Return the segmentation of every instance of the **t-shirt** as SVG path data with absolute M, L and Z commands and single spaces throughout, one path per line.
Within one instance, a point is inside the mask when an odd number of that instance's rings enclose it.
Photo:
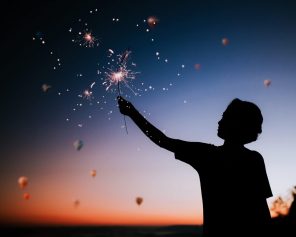
M 204 223 L 204 236 L 220 236 L 222 233 L 230 235 L 240 235 L 242 231 L 254 234 L 251 230 L 257 230 L 266 226 L 270 218 L 270 214 L 266 200 L 266 198 L 271 197 L 272 193 L 267 175 L 263 158 L 260 153 L 248 149 L 244 147 L 217 146 L 209 144 L 197 142 L 188 142 L 177 140 L 175 142 L 175 158 L 189 164 L 197 171 L 199 175 L 202 194 Z

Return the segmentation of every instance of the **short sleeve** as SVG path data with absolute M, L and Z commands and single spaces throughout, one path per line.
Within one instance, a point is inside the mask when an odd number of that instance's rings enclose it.
M 258 170 L 259 179 L 258 181 L 260 184 L 261 191 L 265 198 L 269 198 L 269 197 L 273 196 L 269 181 L 268 176 L 267 174 L 264 160 L 261 154 L 257 152 L 256 151 Z
M 209 155 L 215 146 L 210 144 L 198 142 L 191 142 L 179 140 L 176 142 L 175 153 L 175 158 L 179 160 L 189 164 L 195 168 L 206 161 L 209 156 Z

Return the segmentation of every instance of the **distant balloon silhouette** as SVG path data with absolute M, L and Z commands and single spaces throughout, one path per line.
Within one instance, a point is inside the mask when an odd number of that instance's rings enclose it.
M 141 197 L 136 197 L 136 201 L 137 205 L 141 206 L 140 205 L 142 204 L 143 200 L 143 198 Z
M 229 44 L 229 39 L 227 38 L 222 38 L 222 43 L 225 47 L 226 46 Z
M 264 82 L 264 86 L 269 87 L 271 84 L 271 80 L 267 79 L 265 80 L 264 80 L 263 84 Z
M 95 177 L 97 172 L 96 173 L 96 169 L 95 171 L 94 169 L 90 171 L 90 175 L 93 177 Z
M 79 207 L 80 203 L 81 202 L 77 199 L 73 201 L 75 202 L 73 204 L 75 208 Z
M 194 66 L 196 70 L 200 70 L 201 66 L 201 64 L 195 64 Z
M 43 84 L 42 87 L 43 92 L 47 92 L 51 87 L 51 85 L 45 84 Z
M 29 200 L 31 197 L 32 196 L 28 193 L 24 193 L 23 196 L 23 197 L 25 200 Z
M 151 16 L 147 18 L 147 22 L 149 26 L 149 27 L 153 28 L 151 27 L 155 27 L 159 20 L 154 16 Z
M 19 177 L 18 182 L 19 186 L 21 189 L 25 188 L 28 184 L 28 178 L 24 176 L 20 176 L 22 177 Z
M 83 146 L 83 142 L 81 140 L 78 140 L 74 141 L 73 145 L 78 152 Z

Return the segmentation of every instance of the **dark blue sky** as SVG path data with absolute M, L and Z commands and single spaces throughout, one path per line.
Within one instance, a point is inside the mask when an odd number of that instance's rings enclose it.
M 192 60 L 216 61 L 219 67 L 219 57 L 231 57 L 243 53 L 242 58 L 250 69 L 254 69 L 253 65 L 259 64 L 263 60 L 270 60 L 276 67 L 283 59 L 274 56 L 278 53 L 286 54 L 294 50 L 295 34 L 292 30 L 296 23 L 294 15 L 295 4 L 291 1 L 173 1 L 169 3 L 165 1 L 82 1 L 68 4 L 57 1 L 40 2 L 36 1 L 27 1 L 20 3 L 8 3 L 5 9 L 6 13 L 3 17 L 2 23 L 4 27 L 2 36 L 3 58 L 3 85 L 4 115 L 3 129 L 9 128 L 9 133 L 20 123 L 28 124 L 32 119 L 40 117 L 40 109 L 36 110 L 36 106 L 48 110 L 48 106 L 44 105 L 37 88 L 45 81 L 54 81 L 54 77 L 64 77 L 61 87 L 68 83 L 69 72 L 74 67 L 79 66 L 91 75 L 93 66 L 100 58 L 99 54 L 108 46 L 118 47 L 119 51 L 126 47 L 131 47 L 142 64 L 142 68 L 147 66 L 146 74 L 154 70 L 149 64 L 150 58 L 143 58 L 144 52 L 155 50 L 151 47 L 147 48 L 144 34 L 134 37 L 135 31 L 133 27 L 113 27 L 104 20 L 117 16 L 127 25 L 133 25 L 148 14 L 157 16 L 162 20 L 155 32 L 156 37 L 160 38 L 155 49 L 159 48 L 169 56 L 174 56 L 175 61 L 191 62 Z M 89 24 L 103 32 L 102 47 L 93 51 L 73 50 L 73 45 L 68 43 L 70 37 L 65 29 L 74 25 L 79 17 L 87 18 Z M 41 32 L 49 43 L 48 48 L 52 48 L 64 59 L 63 70 L 59 75 L 46 65 L 50 64 L 52 59 L 46 54 L 45 50 L 40 49 L 32 42 L 32 38 L 37 32 Z M 213 43 L 225 35 L 230 38 L 233 44 L 240 43 L 240 48 L 225 55 L 219 54 L 224 50 L 218 43 L 214 49 Z M 88 11 L 93 8 L 98 8 L 102 13 L 98 19 L 87 16 Z M 257 56 L 251 59 L 247 54 L 258 50 Z M 27 114 L 19 121 L 19 112 Z M 85 57 L 85 60 L 73 60 L 79 57 Z M 9 121 L 12 127 L 4 125 Z M 183 59 L 178 60 L 178 54 Z M 137 53 L 140 49 L 142 54 Z M 237 62 L 236 58 L 232 64 Z M 186 56 L 182 55 L 182 51 Z

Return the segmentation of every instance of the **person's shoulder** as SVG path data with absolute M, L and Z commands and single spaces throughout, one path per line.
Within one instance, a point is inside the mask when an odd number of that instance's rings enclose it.
M 190 142 L 190 145 L 187 147 L 189 152 L 189 150 L 194 151 L 196 151 L 204 153 L 211 153 L 217 151 L 217 146 L 210 143 L 200 142 Z
M 249 153 L 249 157 L 250 157 L 255 161 L 253 162 L 264 163 L 264 161 L 263 157 L 260 152 L 259 152 L 255 150 L 251 150 L 247 148 L 246 147 L 246 151 Z
M 202 146 L 207 149 L 211 150 L 215 150 L 220 147 L 213 144 L 209 143 L 196 142 L 197 147 L 198 146 Z
M 215 150 L 216 146 L 208 143 L 191 141 L 187 141 L 176 139 L 175 140 L 175 153 L 180 153 L 178 152 L 186 153 L 190 154 L 196 152 L 207 152 Z
M 176 142 L 175 154 L 175 158 L 195 166 L 196 164 L 201 162 L 203 160 L 207 160 L 205 159 L 214 155 L 217 147 L 217 146 L 208 143 L 198 142 L 179 141 L 181 142 L 177 143 Z M 198 157 L 198 159 L 195 158 Z
M 260 152 L 259 152 L 255 150 L 250 150 L 248 149 L 250 153 L 254 155 L 254 156 L 259 158 L 263 158 L 263 157 Z

